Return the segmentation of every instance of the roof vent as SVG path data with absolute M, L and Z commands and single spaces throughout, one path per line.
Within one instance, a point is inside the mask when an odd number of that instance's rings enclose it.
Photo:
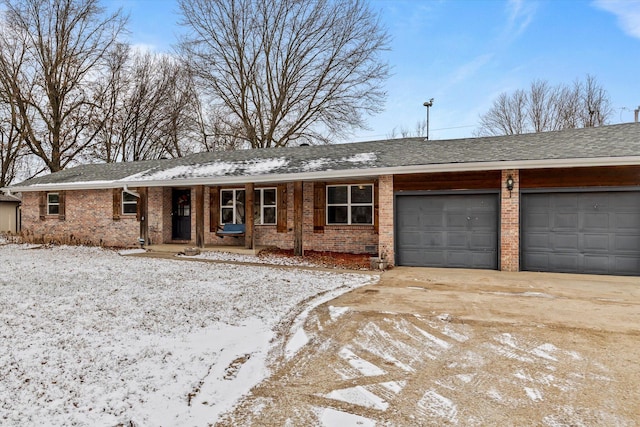
M 306 147 L 311 145 L 308 143 L 302 143 L 298 146 L 302 147 Z

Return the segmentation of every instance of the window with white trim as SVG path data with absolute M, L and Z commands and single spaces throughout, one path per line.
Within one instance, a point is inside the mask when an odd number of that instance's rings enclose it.
M 255 224 L 264 225 L 275 225 L 277 221 L 276 193 L 277 194 L 276 188 L 260 188 L 254 190 L 254 220 Z
M 47 214 L 50 215 L 58 215 L 60 212 L 60 200 L 59 193 L 48 193 L 47 196 Z
M 351 224 L 372 225 L 374 208 L 373 197 L 373 184 L 358 184 L 356 185 L 335 185 L 327 186 L 327 224 Z
M 137 214 L 137 206 L 138 198 L 132 194 L 122 191 L 122 214 L 125 215 L 133 214 Z
M 220 191 L 220 218 L 221 224 L 245 224 L 245 189 L 226 189 Z

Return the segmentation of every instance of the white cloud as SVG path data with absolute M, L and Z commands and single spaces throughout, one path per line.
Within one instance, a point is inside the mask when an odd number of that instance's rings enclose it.
M 592 4 L 596 7 L 611 13 L 617 17 L 618 23 L 622 30 L 631 37 L 640 38 L 640 1 L 636 0 L 597 0 Z
M 537 6 L 535 3 L 527 2 L 524 0 L 509 0 L 506 7 L 506 11 L 508 16 L 508 20 L 506 30 L 507 33 L 515 36 L 518 36 L 523 33 L 532 21 L 536 11 Z

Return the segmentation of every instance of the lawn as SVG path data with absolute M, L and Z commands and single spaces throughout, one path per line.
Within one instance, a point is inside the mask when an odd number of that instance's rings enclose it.
M 0 370 L 3 376 L 0 386 L 0 425 L 173 425 L 205 425 L 213 423 L 255 385 L 268 376 L 270 363 L 277 354 L 291 354 L 305 342 L 304 332 L 292 330 L 302 324 L 300 318 L 312 307 L 350 290 L 377 280 L 375 276 L 314 271 L 281 267 L 277 268 L 190 261 L 153 259 L 124 256 L 109 250 L 81 247 L 46 247 L 0 243 Z M 284 342 L 286 336 L 295 337 L 295 342 Z

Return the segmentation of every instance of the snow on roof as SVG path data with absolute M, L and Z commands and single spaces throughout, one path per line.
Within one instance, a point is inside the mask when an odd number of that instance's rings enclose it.
M 600 127 L 516 135 L 427 141 L 423 138 L 407 138 L 344 144 L 196 153 L 181 158 L 120 163 L 84 165 L 28 180 L 8 188 L 13 192 L 66 189 L 103 188 L 143 185 L 155 186 L 174 185 L 174 181 L 181 181 L 185 185 L 218 185 L 222 183 L 271 182 L 374 176 L 380 174 L 417 173 L 514 168 L 640 165 L 640 123 L 627 123 Z

